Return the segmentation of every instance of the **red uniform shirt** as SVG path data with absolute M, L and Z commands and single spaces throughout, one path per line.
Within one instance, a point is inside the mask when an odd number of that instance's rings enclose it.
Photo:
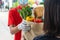
M 18 7 L 10 9 L 9 11 L 8 20 L 8 26 L 11 25 L 15 25 L 16 26 L 20 23 L 22 22 L 22 17 L 21 19 L 19 12 L 18 14 L 18 9 L 22 9 L 22 7 L 18 6 Z M 21 40 L 21 31 L 19 31 L 19 32 L 15 34 L 15 39 L 13 40 Z

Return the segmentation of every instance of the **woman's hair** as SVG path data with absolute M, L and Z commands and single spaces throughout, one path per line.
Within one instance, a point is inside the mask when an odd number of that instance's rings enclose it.
M 57 1 L 56 3 L 56 0 L 54 0 L 54 3 L 53 0 L 49 1 L 45 1 L 44 4 L 45 8 L 44 21 L 44 28 L 43 28 L 46 33 L 54 34 L 55 35 L 59 35 L 60 33 L 60 5 Z

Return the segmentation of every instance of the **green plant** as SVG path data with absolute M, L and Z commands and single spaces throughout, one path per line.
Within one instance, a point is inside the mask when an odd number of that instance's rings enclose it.
M 22 10 L 18 10 L 18 11 L 20 14 L 22 18 L 26 20 L 27 15 L 28 16 L 31 16 L 32 14 L 31 8 L 28 6 L 24 7 L 23 6 Z

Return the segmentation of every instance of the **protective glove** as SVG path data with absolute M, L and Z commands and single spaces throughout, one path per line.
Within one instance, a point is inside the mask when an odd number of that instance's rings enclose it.
M 26 32 L 30 30 L 30 25 L 27 25 L 27 23 L 24 19 L 22 22 L 23 23 L 18 24 L 18 29 L 23 31 Z

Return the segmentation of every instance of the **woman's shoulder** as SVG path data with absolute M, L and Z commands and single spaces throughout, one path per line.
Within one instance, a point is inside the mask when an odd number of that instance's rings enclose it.
M 32 40 L 56 40 L 56 38 L 50 35 L 41 35 L 36 37 Z
M 47 38 L 47 36 L 45 35 L 40 35 L 36 37 L 32 40 L 43 40 Z

